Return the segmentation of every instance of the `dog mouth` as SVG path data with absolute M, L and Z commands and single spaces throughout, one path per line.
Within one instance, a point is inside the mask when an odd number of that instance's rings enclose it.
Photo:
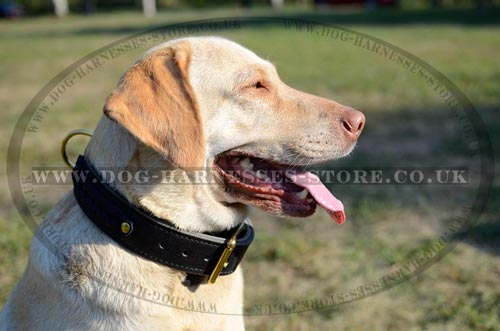
M 342 224 L 345 220 L 344 205 L 326 188 L 317 175 L 294 165 L 280 163 L 247 154 L 234 151 L 228 151 L 217 156 L 214 161 L 214 168 L 223 184 L 225 192 L 240 202 L 259 208 L 269 213 L 280 216 L 307 217 L 314 213 L 318 204 L 324 208 L 335 222 Z

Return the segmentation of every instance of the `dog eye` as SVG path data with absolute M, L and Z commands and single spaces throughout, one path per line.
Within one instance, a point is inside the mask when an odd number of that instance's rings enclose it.
M 266 88 L 262 83 L 261 81 L 257 81 L 257 82 L 253 84 L 253 87 L 257 89 L 266 89 Z

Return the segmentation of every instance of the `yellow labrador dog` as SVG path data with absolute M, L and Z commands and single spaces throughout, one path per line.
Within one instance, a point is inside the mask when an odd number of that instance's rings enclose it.
M 333 101 L 295 90 L 281 81 L 273 65 L 236 43 L 217 37 L 197 37 L 174 40 L 150 49 L 126 72 L 105 103 L 103 115 L 85 152 L 85 160 L 95 168 L 112 166 L 115 172 L 126 169 L 206 169 L 216 180 L 211 184 L 163 185 L 165 178 L 153 179 L 146 185 L 133 185 L 122 182 L 112 183 L 113 188 L 133 208 L 139 208 L 170 224 L 176 235 L 188 238 L 219 233 L 236 228 L 246 220 L 249 204 L 276 215 L 302 217 L 312 215 L 318 203 L 339 223 L 344 221 L 343 207 L 314 176 L 301 167 L 343 157 L 351 152 L 364 126 L 363 113 Z M 194 286 L 184 284 L 187 273 L 138 250 L 120 245 L 121 237 L 114 241 L 91 220 L 74 193 L 69 193 L 52 209 L 39 228 L 57 249 L 52 249 L 37 236 L 33 239 L 27 269 L 9 298 L 0 316 L 0 330 L 204 330 L 243 330 L 243 280 L 240 268 L 218 278 L 214 284 L 208 284 L 205 277 Z M 121 226 L 124 241 L 141 229 L 125 222 Z M 101 202 L 98 214 L 117 206 Z M 286 181 L 270 178 L 269 170 L 283 177 Z M 170 247 L 168 254 L 174 254 L 176 247 Z M 217 257 L 213 263 L 227 260 Z M 232 251 L 224 248 L 224 254 Z

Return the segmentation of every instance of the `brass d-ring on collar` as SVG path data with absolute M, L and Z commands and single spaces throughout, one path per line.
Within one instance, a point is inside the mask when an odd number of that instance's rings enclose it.
M 68 133 L 64 139 L 62 140 L 61 147 L 61 155 L 66 165 L 70 168 L 74 168 L 75 164 L 71 162 L 68 158 L 67 152 L 66 149 L 67 144 L 74 136 L 81 135 L 92 137 L 93 133 L 91 131 L 84 129 L 78 129 L 72 131 Z

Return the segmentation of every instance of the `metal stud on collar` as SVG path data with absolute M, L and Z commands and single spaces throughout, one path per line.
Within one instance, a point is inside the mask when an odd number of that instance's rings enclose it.
M 125 221 L 121 223 L 121 229 L 122 233 L 127 234 L 129 234 L 132 230 L 132 226 L 129 222 L 125 222 Z
M 66 147 L 68 143 L 74 136 L 81 135 L 92 137 L 93 133 L 91 131 L 84 129 L 78 129 L 72 131 L 68 133 L 61 143 L 61 150 L 60 150 L 62 158 L 66 165 L 70 168 L 74 168 L 75 164 L 69 160 L 66 149 Z

